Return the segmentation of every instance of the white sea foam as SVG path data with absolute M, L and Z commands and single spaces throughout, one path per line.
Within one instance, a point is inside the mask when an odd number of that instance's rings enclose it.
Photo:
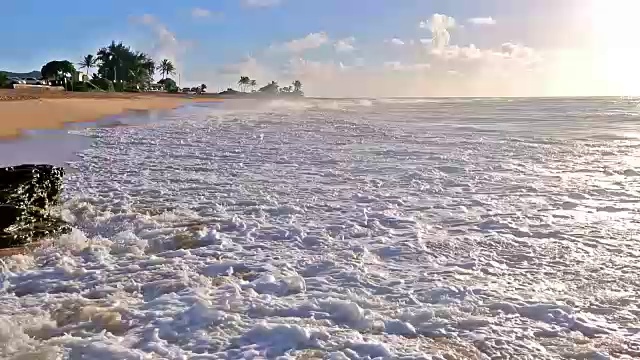
M 193 106 L 169 114 L 155 124 L 83 130 L 95 138 L 95 144 L 70 165 L 76 170 L 67 176 L 63 217 L 74 224 L 74 232 L 31 254 L 3 259 L 0 265 L 0 359 L 217 359 L 221 358 L 432 359 L 607 359 L 640 358 L 637 270 L 638 256 L 639 140 L 627 136 L 638 124 L 627 118 L 597 115 L 636 110 L 633 105 L 609 100 L 428 100 L 422 101 L 382 100 L 303 100 L 256 103 L 231 101 L 222 106 Z

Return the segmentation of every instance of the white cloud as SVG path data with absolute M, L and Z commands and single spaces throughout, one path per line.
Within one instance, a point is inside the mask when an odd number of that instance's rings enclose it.
M 271 45 L 270 50 L 278 50 L 287 51 L 293 53 L 299 53 L 303 52 L 307 50 L 318 48 L 329 42 L 329 38 L 325 32 L 320 32 L 316 33 L 311 33 L 304 37 L 299 39 L 295 39 L 285 43 Z
M 451 96 L 464 95 L 477 96 L 481 95 L 496 96 L 535 93 L 538 79 L 536 73 L 532 72 L 528 58 L 537 56 L 534 50 L 515 44 L 505 43 L 504 46 L 493 49 L 481 49 L 473 45 L 465 46 L 451 45 L 441 55 L 431 54 L 429 59 L 393 61 L 382 63 L 367 61 L 361 58 L 342 62 L 329 59 L 320 61 L 307 59 L 295 55 L 283 63 L 271 58 L 260 59 L 248 58 L 239 63 L 226 65 L 216 73 L 201 79 L 222 89 L 235 84 L 241 74 L 258 80 L 262 84 L 275 79 L 285 85 L 298 78 L 304 84 L 306 93 L 311 96 L 347 97 L 352 96 Z
M 434 47 L 440 49 L 445 47 L 449 45 L 451 38 L 449 31 L 449 29 L 456 27 L 456 22 L 454 18 L 446 15 L 436 13 L 432 15 L 432 16 L 429 20 L 420 22 L 420 28 L 422 28 L 430 30 L 432 34 L 432 43 Z
M 473 44 L 467 46 L 461 47 L 457 45 L 449 46 L 441 48 L 436 48 L 432 49 L 431 54 L 437 57 L 444 59 L 468 59 L 473 60 L 482 58 L 485 54 L 486 51 L 482 51 Z
M 337 52 L 351 52 L 355 50 L 354 41 L 355 43 L 355 39 L 353 36 L 347 38 L 341 39 L 337 41 L 334 43 L 334 47 Z
M 476 25 L 495 25 L 497 24 L 496 20 L 491 17 L 477 17 L 475 18 L 471 18 L 467 20 L 470 23 Z
M 250 57 L 238 63 L 224 66 L 215 74 L 210 74 L 210 83 L 218 83 L 222 89 L 235 84 L 240 75 L 249 76 L 263 84 L 274 79 L 285 85 L 298 78 L 304 83 L 306 93 L 313 96 L 427 96 L 485 95 L 490 96 L 541 94 L 540 68 L 544 66 L 542 53 L 521 44 L 507 42 L 492 48 L 480 48 L 473 44 L 452 44 L 450 29 L 459 27 L 454 18 L 444 15 L 436 14 L 421 23 L 421 27 L 430 31 L 432 36 L 413 40 L 397 38 L 386 40 L 386 44 L 406 45 L 395 50 L 386 48 L 387 53 L 368 53 L 366 48 L 359 49 L 357 60 L 335 59 L 311 60 L 302 56 L 305 50 L 332 45 L 336 52 L 355 51 L 355 38 L 331 39 L 325 32 L 311 33 L 304 37 L 270 46 L 291 56 L 285 63 L 280 56 Z M 381 62 L 376 60 L 392 54 L 400 56 L 397 61 Z
M 149 42 L 150 46 L 146 50 L 156 61 L 160 61 L 162 59 L 169 59 L 178 67 L 180 67 L 181 59 L 185 52 L 192 44 L 188 41 L 184 41 L 177 38 L 175 34 L 169 30 L 167 26 L 154 16 L 150 14 L 145 14 L 141 16 L 132 18 L 132 21 L 145 25 L 152 31 L 154 38 Z
M 534 56 L 536 52 L 532 48 L 528 47 L 518 44 L 508 42 L 501 45 L 501 52 L 504 56 L 512 58 L 530 58 Z
M 282 0 L 242 0 L 242 4 L 247 7 L 257 7 L 255 8 L 264 7 L 269 7 L 276 6 L 281 4 Z
M 197 7 L 192 9 L 191 14 L 193 18 L 207 18 L 211 16 L 212 14 L 213 13 L 209 10 L 203 8 L 199 8 Z

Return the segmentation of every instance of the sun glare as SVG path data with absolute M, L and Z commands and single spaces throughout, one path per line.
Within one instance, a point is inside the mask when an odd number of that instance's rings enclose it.
M 610 91 L 622 95 L 640 95 L 640 0 L 592 0 L 592 18 L 594 49 L 599 71 L 605 79 Z

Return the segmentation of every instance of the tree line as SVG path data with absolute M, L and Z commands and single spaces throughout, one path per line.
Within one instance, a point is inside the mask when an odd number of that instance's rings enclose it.
M 67 60 L 58 60 L 50 61 L 41 68 L 41 75 L 46 81 L 56 85 L 65 86 L 68 90 L 81 91 L 89 91 L 99 89 L 105 91 L 143 91 L 160 87 L 169 92 L 179 92 L 178 84 L 170 77 L 176 74 L 176 66 L 168 59 L 163 59 L 158 63 L 146 53 L 134 50 L 120 42 L 112 41 L 109 45 L 99 48 L 95 54 L 88 54 L 75 64 Z M 261 93 L 302 95 L 302 83 L 296 79 L 290 86 L 280 87 L 275 80 L 257 90 Z M 253 93 L 258 85 L 257 81 L 247 76 L 241 76 L 238 84 L 242 92 L 246 92 L 250 87 Z M 97 69 L 86 82 L 77 78 L 76 64 L 80 69 L 85 71 L 87 79 L 92 69 Z M 203 84 L 195 88 L 190 89 L 199 92 L 205 91 L 207 87 Z M 161 75 L 161 79 L 153 87 L 155 74 Z M 0 75 L 0 86 L 3 81 Z
M 291 86 L 281 87 L 279 86 L 277 81 L 273 81 L 270 83 L 258 89 L 259 92 L 275 94 L 280 93 L 289 93 L 297 95 L 303 95 L 302 90 L 302 84 L 299 80 L 295 80 Z M 247 76 L 241 76 L 238 82 L 241 91 L 246 92 L 249 87 L 255 92 L 255 88 L 257 85 L 257 81 L 252 79 Z
M 55 60 L 44 65 L 41 70 L 42 77 L 57 84 L 67 86 L 77 91 L 90 90 L 85 82 L 72 78 L 77 72 L 75 65 L 86 71 L 87 78 L 92 69 L 97 69 L 92 75 L 90 81 L 91 86 L 107 91 L 142 91 L 150 89 L 154 81 L 153 77 L 158 72 L 163 78 L 157 83 L 163 86 L 166 91 L 173 92 L 179 92 L 176 82 L 168 76 L 176 74 L 176 67 L 169 59 L 162 59 L 158 64 L 146 53 L 134 50 L 120 42 L 111 41 L 112 43 L 99 49 L 95 54 L 89 54 L 83 57 L 81 61 L 75 64 L 67 60 Z M 199 88 L 207 88 L 203 83 Z

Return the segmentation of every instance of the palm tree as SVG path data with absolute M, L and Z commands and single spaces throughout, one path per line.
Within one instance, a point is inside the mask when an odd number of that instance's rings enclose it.
M 87 69 L 86 70 L 87 77 L 89 74 L 89 70 L 97 66 L 98 59 L 93 56 L 95 55 L 89 54 L 84 57 L 82 61 L 77 64 L 83 69 Z
M 252 91 L 255 91 L 255 87 L 257 86 L 257 81 L 253 79 L 253 80 L 250 81 L 250 85 L 252 89 Z
M 292 84 L 294 87 L 294 91 L 297 92 L 301 91 L 302 87 L 302 83 L 299 80 L 295 80 Z
M 97 53 L 97 58 L 100 63 L 98 67 L 98 73 L 103 77 L 117 82 L 118 75 L 120 75 L 122 81 L 129 77 L 129 71 L 130 67 L 128 65 L 133 61 L 131 61 L 134 54 L 130 47 L 124 45 L 122 42 L 118 43 L 113 42 L 106 47 L 100 49 Z
M 97 53 L 96 60 L 98 62 L 97 69 L 98 67 L 97 75 L 102 78 L 118 82 L 122 85 L 119 89 L 124 89 L 124 86 L 133 85 L 137 88 L 145 88 L 150 84 L 156 67 L 154 62 L 147 54 L 133 50 L 122 43 L 115 43 L 115 41 L 109 45 L 100 49 Z
M 162 79 L 163 79 L 168 75 L 175 74 L 175 67 L 171 61 L 167 59 L 163 59 L 157 67 L 157 71 L 158 69 L 160 71 L 162 75 Z
M 241 76 L 239 82 L 238 80 L 238 84 L 243 92 L 246 91 L 246 87 L 251 84 L 251 81 L 249 77 L 247 76 Z

